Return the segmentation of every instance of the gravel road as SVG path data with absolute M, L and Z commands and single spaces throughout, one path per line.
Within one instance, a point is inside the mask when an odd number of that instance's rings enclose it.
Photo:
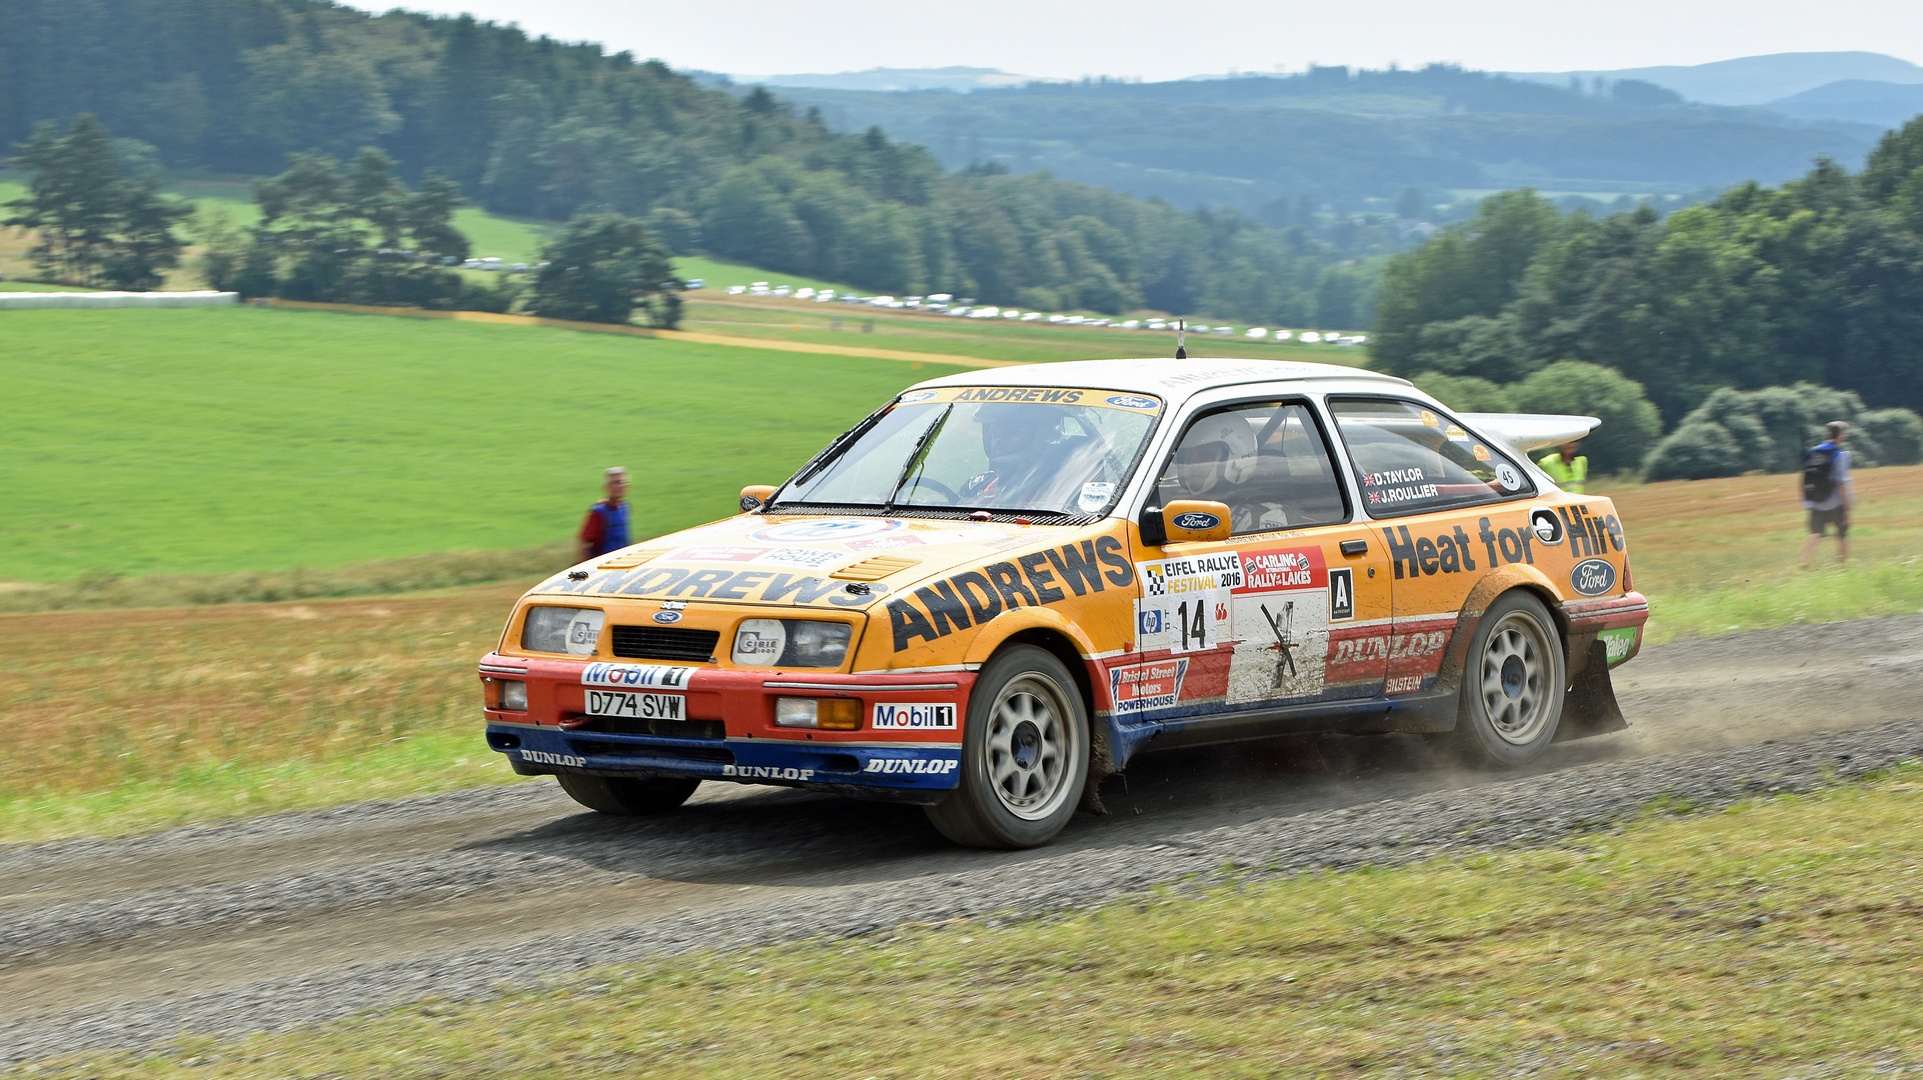
M 605 963 L 678 951 L 864 934 L 912 922 L 1034 914 L 1089 904 L 1230 864 L 1263 872 L 1403 861 L 1456 849 L 1545 842 L 1621 818 L 1666 792 L 1707 806 L 1923 757 L 1923 616 L 1911 616 L 1730 635 L 1654 648 L 1616 674 L 1629 730 L 1560 745 L 1524 772 L 1470 773 L 1444 768 L 1416 737 L 1324 738 L 1325 776 L 1304 771 L 1305 756 L 1289 744 L 1151 754 L 1103 788 L 1109 816 L 1080 815 L 1051 848 L 1017 854 L 956 850 L 915 809 L 774 789 L 706 785 L 681 813 L 657 820 L 616 820 L 583 813 L 550 782 L 266 818 L 140 837 L 0 848 L 0 1060 L 29 1060 L 80 1049 L 144 1045 L 184 1031 L 234 1032 L 282 1027 L 424 997 L 472 998 Z

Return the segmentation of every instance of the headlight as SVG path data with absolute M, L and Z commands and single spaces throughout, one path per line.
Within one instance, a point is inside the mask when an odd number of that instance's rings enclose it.
M 524 682 L 503 679 L 500 683 L 500 707 L 505 710 L 520 711 L 527 711 L 527 688 Z
M 749 619 L 740 624 L 733 644 L 732 661 L 736 666 L 762 667 L 834 668 L 843 664 L 851 634 L 849 623 L 812 620 Z
M 529 651 L 587 656 L 594 654 L 605 616 L 602 610 L 538 606 L 528 608 L 520 647 Z

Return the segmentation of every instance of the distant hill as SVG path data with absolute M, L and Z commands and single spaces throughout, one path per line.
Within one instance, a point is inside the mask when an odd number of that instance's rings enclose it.
M 1785 53 L 1746 57 L 1691 66 L 1665 66 L 1596 71 L 1545 73 L 1506 73 L 1512 78 L 1563 86 L 1573 78 L 1588 86 L 1597 78 L 1610 82 L 1625 79 L 1642 80 L 1674 91 L 1690 101 L 1724 105 L 1770 105 L 1835 82 L 1864 80 L 1901 84 L 1923 84 L 1923 68 L 1907 61 L 1879 53 L 1853 51 L 1849 52 Z
M 1841 80 L 1771 102 L 1766 107 L 1776 111 L 1805 118 L 1845 120 L 1894 128 L 1923 113 L 1923 83 L 1908 84 L 1865 80 Z
M 1005 72 L 991 68 L 951 66 L 934 69 L 907 69 L 878 67 L 864 71 L 821 74 L 735 75 L 733 81 L 745 84 L 758 84 L 776 88 L 802 88 L 877 91 L 947 90 L 958 92 L 1019 86 L 1031 82 L 1061 81 Z
M 949 168 L 991 160 L 1020 173 L 1050 169 L 1055 175 L 1188 205 L 1233 205 L 1283 223 L 1302 199 L 1357 209 L 1414 187 L 1429 193 L 1532 185 L 1547 190 L 1632 193 L 1680 193 L 1752 179 L 1773 183 L 1801 174 L 1820 155 L 1857 166 L 1881 130 L 1862 124 L 1692 103 L 1647 81 L 1613 80 L 1602 92 L 1433 64 L 1420 70 L 1357 71 L 1323 66 L 1302 74 L 1146 83 L 1100 80 L 954 92 L 927 90 L 888 92 L 786 86 L 783 96 L 819 110 L 832 127 L 848 132 L 874 125 L 929 148 Z

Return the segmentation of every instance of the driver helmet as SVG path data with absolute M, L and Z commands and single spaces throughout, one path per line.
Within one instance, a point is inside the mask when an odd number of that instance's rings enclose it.
M 1001 474 L 1013 473 L 1032 461 L 1037 451 L 1061 437 L 1061 420 L 1068 414 L 1058 406 L 1027 403 L 990 403 L 976 407 L 975 419 L 981 427 L 983 448 L 992 471 Z
M 1247 480 L 1254 474 L 1256 467 L 1256 449 L 1254 436 L 1247 421 L 1238 414 L 1224 413 L 1202 419 L 1190 429 L 1175 453 L 1172 472 L 1179 485 L 1190 495 L 1201 496 Z

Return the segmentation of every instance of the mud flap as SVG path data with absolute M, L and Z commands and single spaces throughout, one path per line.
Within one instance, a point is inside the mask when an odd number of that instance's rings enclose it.
M 1605 644 L 1598 640 L 1592 640 L 1587 661 L 1573 682 L 1565 702 L 1560 725 L 1554 741 L 1563 741 L 1588 737 L 1625 729 L 1628 725 L 1620 709 L 1613 691 Z

